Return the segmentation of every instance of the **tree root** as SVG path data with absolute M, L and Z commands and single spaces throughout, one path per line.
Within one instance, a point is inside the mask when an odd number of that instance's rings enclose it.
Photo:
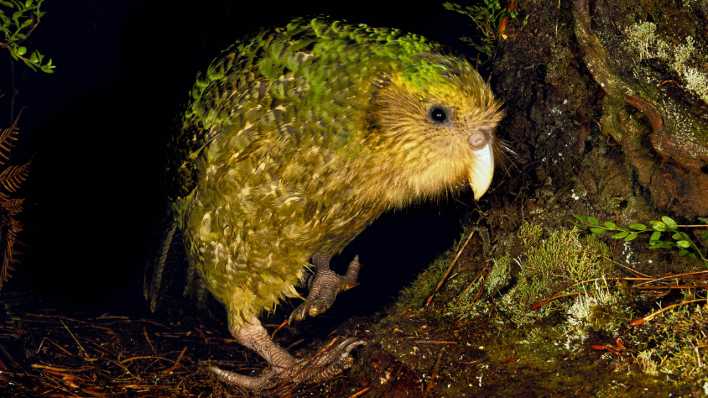
M 650 99 L 639 87 L 624 80 L 610 65 L 608 53 L 599 40 L 591 31 L 588 0 L 575 0 L 573 7 L 576 37 L 582 52 L 585 65 L 604 92 L 602 130 L 621 145 L 627 161 L 631 166 L 640 185 L 648 191 L 655 206 L 688 217 L 708 215 L 708 203 L 705 199 L 705 194 L 708 190 L 708 174 L 704 171 L 708 163 L 708 147 L 706 143 L 686 133 L 685 129 L 691 128 L 705 131 L 705 122 L 684 114 L 678 116 L 669 111 L 661 101 Z M 633 107 L 645 117 L 650 127 L 649 137 L 650 149 L 642 142 L 645 129 L 628 115 L 626 105 Z

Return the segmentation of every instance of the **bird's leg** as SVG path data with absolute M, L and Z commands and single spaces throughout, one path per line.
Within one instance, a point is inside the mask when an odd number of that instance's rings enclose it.
M 286 384 L 317 383 L 332 378 L 351 366 L 353 360 L 349 354 L 356 347 L 365 344 L 360 340 L 349 338 L 339 340 L 335 338 L 314 356 L 308 359 L 296 359 L 272 340 L 258 319 L 254 317 L 245 324 L 235 326 L 235 322 L 230 322 L 229 328 L 231 333 L 238 342 L 259 354 L 270 365 L 258 377 L 248 376 L 224 370 L 214 366 L 209 367 L 219 379 L 227 383 L 256 392 L 278 387 Z
M 335 301 L 337 294 L 357 286 L 358 275 L 360 268 L 360 263 L 357 255 L 349 264 L 345 275 L 341 276 L 331 270 L 329 265 L 332 256 L 319 254 L 315 254 L 311 259 L 316 268 L 316 272 L 309 286 L 309 292 L 306 300 L 295 309 L 291 314 L 289 318 L 289 322 L 298 321 L 303 319 L 308 316 L 314 317 L 326 311 Z

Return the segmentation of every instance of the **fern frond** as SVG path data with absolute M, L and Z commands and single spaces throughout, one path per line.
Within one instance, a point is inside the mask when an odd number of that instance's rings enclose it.
M 29 174 L 30 163 L 28 162 L 21 165 L 10 165 L 0 172 L 0 185 L 7 193 L 14 193 L 20 188 L 27 178 Z
M 4 250 L 2 262 L 0 268 L 0 290 L 9 279 L 13 270 L 16 261 L 15 256 L 15 246 L 17 242 L 17 236 L 22 231 L 23 227 L 21 222 L 11 217 L 6 221 L 7 227 L 4 232 Z
M 17 127 L 17 118 L 11 125 L 3 129 L 0 129 L 0 167 L 4 166 L 7 162 L 15 145 L 19 138 L 19 130 Z
M 0 209 L 4 210 L 11 218 L 17 215 L 22 212 L 25 199 L 23 198 L 0 198 Z

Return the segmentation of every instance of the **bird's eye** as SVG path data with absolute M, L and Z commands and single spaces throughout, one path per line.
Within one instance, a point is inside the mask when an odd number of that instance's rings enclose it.
M 442 106 L 438 105 L 434 105 L 429 109 L 428 113 L 428 117 L 433 123 L 440 124 L 446 123 L 449 119 L 449 113 L 447 109 Z

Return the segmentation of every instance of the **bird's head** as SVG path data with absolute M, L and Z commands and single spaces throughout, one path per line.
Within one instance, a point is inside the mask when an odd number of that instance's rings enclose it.
M 465 184 L 471 185 L 475 199 L 479 199 L 490 186 L 494 170 L 495 129 L 502 116 L 499 103 L 495 99 L 488 85 L 468 62 L 456 58 L 439 55 L 426 55 L 414 64 L 402 67 L 379 81 L 374 91 L 369 121 L 368 146 L 383 155 L 378 160 L 382 176 L 387 181 L 386 194 L 389 204 L 402 205 L 417 197 L 432 197 L 444 192 L 454 191 Z

